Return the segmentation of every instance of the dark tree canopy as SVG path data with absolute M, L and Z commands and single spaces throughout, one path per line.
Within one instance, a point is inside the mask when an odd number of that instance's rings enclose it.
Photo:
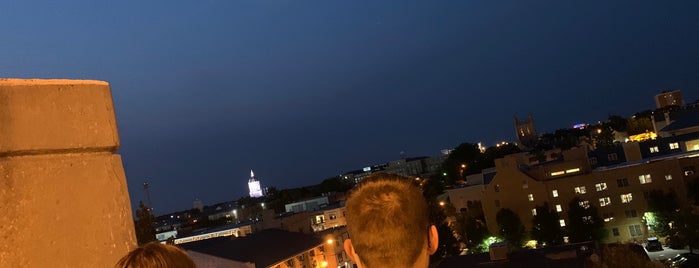
M 648 205 L 648 212 L 652 212 L 652 215 L 648 215 L 644 217 L 645 222 L 651 229 L 656 236 L 666 236 L 670 234 L 670 223 L 677 213 L 676 212 L 679 208 L 675 192 L 669 192 L 666 194 L 659 190 L 652 190 L 648 195 L 646 200 Z
M 136 211 L 136 215 L 135 228 L 138 244 L 141 245 L 156 240 L 155 231 L 153 225 L 155 218 L 148 207 L 146 207 L 142 201 L 139 201 L 139 207 Z
M 563 244 L 563 231 L 560 226 L 559 217 L 558 213 L 550 208 L 547 202 L 541 206 L 536 206 L 537 213 L 532 220 L 532 226 L 531 235 L 533 239 L 546 246 L 553 246 Z
M 499 232 L 505 241 L 509 242 L 512 247 L 516 248 L 521 248 L 523 244 L 526 237 L 526 233 L 525 228 L 522 223 L 518 215 L 511 210 L 506 208 L 502 208 L 504 209 L 500 209 L 496 215 L 496 221 L 500 228 Z
M 469 253 L 479 253 L 489 250 L 486 248 L 480 248 L 483 242 L 489 235 L 485 222 L 485 218 L 480 201 L 467 202 L 467 209 L 457 215 L 456 227 L 456 231 L 462 238 L 462 242 L 466 244 L 466 246 L 469 250 Z
M 569 204 L 568 219 L 567 229 L 571 242 L 595 241 L 600 242 L 607 236 L 607 232 L 604 228 L 604 223 L 595 205 L 589 202 L 586 206 L 581 205 L 582 200 L 576 196 Z

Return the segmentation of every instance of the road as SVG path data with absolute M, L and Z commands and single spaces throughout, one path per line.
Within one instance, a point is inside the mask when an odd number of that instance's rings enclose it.
M 648 256 L 653 260 L 665 260 L 669 258 L 671 258 L 677 255 L 678 254 L 685 253 L 689 252 L 689 250 L 685 248 L 686 249 L 673 249 L 663 246 L 663 250 L 661 251 L 655 251 L 649 252 L 647 251 Z

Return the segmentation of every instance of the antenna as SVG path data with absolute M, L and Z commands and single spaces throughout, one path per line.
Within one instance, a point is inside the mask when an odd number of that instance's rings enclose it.
M 143 186 L 146 198 L 148 210 L 151 211 L 153 210 L 151 200 L 149 189 L 149 183 L 146 181 L 144 181 Z

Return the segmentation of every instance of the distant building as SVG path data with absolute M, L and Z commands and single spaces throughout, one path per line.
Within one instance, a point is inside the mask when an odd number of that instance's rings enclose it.
M 247 268 L 260 268 L 315 267 L 338 267 L 333 258 L 326 258 L 324 252 L 333 252 L 326 241 L 311 235 L 289 232 L 275 229 L 271 229 L 247 236 L 232 239 L 228 237 L 216 238 L 198 242 L 189 243 L 182 245 L 194 261 L 197 267 L 224 267 Z
M 561 152 L 562 156 L 555 160 L 535 164 L 530 162 L 527 153 L 512 154 L 496 160 L 497 173 L 491 182 L 484 189 L 482 203 L 487 225 L 491 233 L 496 233 L 499 228 L 495 219 L 499 209 L 507 208 L 518 214 L 526 228 L 531 229 L 532 219 L 537 214 L 536 207 L 548 203 L 550 208 L 559 213 L 561 227 L 565 227 L 570 223 L 567 215 L 569 204 L 575 197 L 580 198 L 582 206 L 595 205 L 604 221 L 605 228 L 610 231 L 606 242 L 624 242 L 642 239 L 652 234 L 642 220 L 647 209 L 646 195 L 651 191 L 675 192 L 679 203 L 686 202 L 686 183 L 697 179 L 696 168 L 699 164 L 699 159 L 687 144 L 693 144 L 696 139 L 693 134 L 681 137 L 686 141 L 663 139 L 644 142 L 633 142 L 625 143 L 622 151 L 610 150 L 600 154 L 589 154 L 583 147 Z M 596 165 L 590 162 L 593 157 L 597 159 Z M 616 162 L 623 157 L 627 162 Z M 610 164 L 603 167 L 599 164 Z
M 671 91 L 664 91 L 659 94 L 655 95 L 656 108 L 664 108 L 670 106 L 684 106 L 685 104 L 681 94 L 680 90 L 673 90 Z
M 250 178 L 248 182 L 249 192 L 249 196 L 253 198 L 261 197 L 263 196 L 262 189 L 260 183 L 260 181 L 256 180 L 253 170 L 251 170 L 250 173 Z
M 312 215 L 311 222 L 311 226 L 314 232 L 319 232 L 325 230 L 339 227 L 346 226 L 346 212 L 345 207 L 343 203 L 339 203 L 323 207 Z
M 293 212 L 312 211 L 316 211 L 320 209 L 321 205 L 325 205 L 329 204 L 329 200 L 327 196 L 318 197 L 297 202 L 288 204 L 285 205 L 285 212 Z
M 538 135 L 534 121 L 533 115 L 529 114 L 526 120 L 520 120 L 515 115 L 514 120 L 514 124 L 517 137 L 517 145 L 523 150 L 529 150 L 537 144 L 538 140 Z
M 197 197 L 193 203 L 193 209 L 196 209 L 200 211 L 198 212 L 202 212 L 204 211 L 204 207 L 203 202 L 199 199 Z

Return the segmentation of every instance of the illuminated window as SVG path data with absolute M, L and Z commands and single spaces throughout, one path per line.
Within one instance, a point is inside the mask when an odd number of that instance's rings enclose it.
M 602 182 L 603 183 L 599 183 L 595 184 L 596 191 L 602 191 L 607 189 L 607 187 L 606 183 Z
M 558 212 L 562 212 L 562 208 L 560 204 L 556 204 L 555 208 L 556 206 L 556 211 Z
M 603 207 L 611 204 L 611 201 L 609 197 L 602 197 L 604 198 L 599 198 L 600 206 Z
M 629 227 L 629 231 L 631 236 L 642 236 L 643 234 L 641 230 L 641 226 L 639 225 L 630 225 Z
M 586 193 L 586 189 L 585 186 L 578 186 L 580 187 L 575 187 L 574 190 L 576 194 L 584 194 Z
M 559 223 L 561 227 L 565 227 L 566 226 L 565 221 L 564 219 L 561 219 L 560 218 Z
M 586 209 L 590 207 L 589 201 L 585 200 L 579 202 L 579 206 Z
M 574 169 L 569 169 L 565 171 L 566 174 L 579 172 L 581 170 L 578 168 L 572 168 Z
M 640 175 L 639 178 L 640 183 L 643 184 L 651 183 L 652 182 L 650 174 L 643 174 L 645 175 Z
M 528 200 L 530 201 L 534 201 L 534 197 L 533 194 L 528 194 Z
M 609 155 L 608 153 L 607 159 L 608 157 L 608 161 L 614 161 L 618 160 L 617 154 L 615 153 L 610 153 Z
M 625 178 L 621 179 L 617 179 L 618 188 L 619 187 L 624 187 L 629 186 L 628 180 Z
M 621 201 L 623 203 L 630 203 L 632 200 L 632 194 L 630 193 L 626 193 L 628 194 L 624 194 L 620 195 Z
M 557 172 L 553 172 L 552 171 L 551 176 L 557 176 L 565 174 L 565 171 L 555 171 Z
M 657 153 L 659 152 L 659 148 L 656 146 L 652 147 L 649 148 L 650 153 Z
M 556 190 L 552 190 L 552 196 L 554 197 L 558 197 L 558 191 Z
M 534 209 L 531 210 L 533 216 L 536 216 L 537 215 L 537 211 L 535 207 Z
M 614 214 L 612 213 L 604 213 L 603 216 L 604 222 L 609 222 L 613 220 L 614 218 Z
M 672 180 L 672 175 L 668 174 L 669 175 L 665 175 L 665 179 L 669 181 L 670 180 Z
M 672 143 L 670 143 L 669 146 L 670 149 L 677 149 L 679 148 L 679 144 L 676 142 Z

